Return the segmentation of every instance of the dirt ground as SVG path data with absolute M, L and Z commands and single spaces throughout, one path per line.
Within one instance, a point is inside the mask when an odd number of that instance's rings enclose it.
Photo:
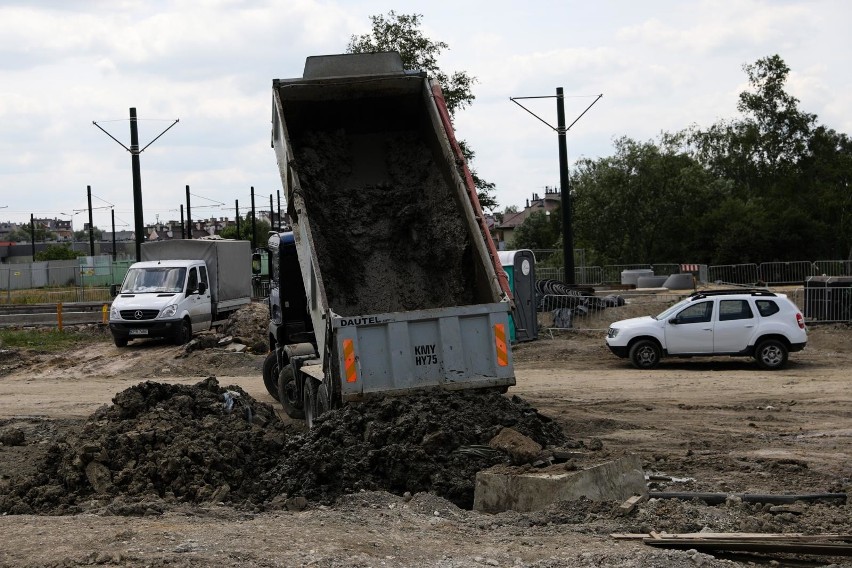
M 419 566 L 458 567 L 656 566 L 851 565 L 850 559 L 812 556 L 713 556 L 693 551 L 666 550 L 609 537 L 613 532 L 719 532 L 852 533 L 852 504 L 824 501 L 777 509 L 732 499 L 720 506 L 670 500 L 650 500 L 625 517 L 613 512 L 618 503 L 562 502 L 535 513 L 480 514 L 459 507 L 430 491 L 408 493 L 358 489 L 327 505 L 318 499 L 271 498 L 267 502 L 230 501 L 219 493 L 200 499 L 165 498 L 140 502 L 120 497 L 79 502 L 65 515 L 3 514 L 0 518 L 0 566 Z M 747 359 L 667 360 L 655 371 L 637 371 L 607 352 L 600 332 L 568 333 L 513 347 L 518 385 L 508 392 L 553 420 L 567 440 L 590 460 L 601 461 L 632 453 L 640 456 L 652 490 L 777 494 L 850 493 L 852 487 L 852 330 L 844 326 L 811 327 L 808 348 L 791 356 L 788 368 L 775 372 L 761 371 Z M 84 433 L 109 422 L 129 407 L 126 391 L 146 380 L 190 387 L 211 376 L 260 403 L 274 404 L 260 379 L 263 354 L 211 348 L 189 351 L 155 340 L 135 342 L 120 350 L 106 336 L 59 355 L 26 350 L 0 350 L 0 499 L 22 475 L 39 475 L 60 440 L 82 443 Z M 150 410 L 179 427 L 174 408 L 163 402 Z M 230 444 L 240 431 L 220 435 L 219 424 L 210 429 L 210 444 L 224 435 Z M 302 435 L 301 426 L 284 420 L 281 429 L 290 436 Z M 185 402 L 190 391 L 168 387 Z M 282 462 L 296 452 L 284 444 Z M 209 382 L 208 392 L 220 392 Z

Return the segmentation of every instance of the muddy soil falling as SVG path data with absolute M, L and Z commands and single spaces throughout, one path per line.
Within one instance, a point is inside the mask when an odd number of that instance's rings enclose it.
M 347 406 L 319 418 L 319 426 L 304 434 L 287 428 L 269 407 L 235 387 L 224 388 L 212 377 L 192 386 L 145 382 L 115 395 L 114 404 L 92 413 L 81 430 L 52 445 L 37 472 L 0 486 L 0 513 L 71 514 L 103 506 L 111 514 L 148 514 L 172 503 L 229 503 L 250 508 L 263 507 L 280 495 L 303 496 L 314 502 L 333 503 L 339 496 L 364 489 L 380 489 L 398 493 L 431 492 L 466 508 L 472 504 L 475 473 L 480 469 L 507 461 L 507 456 L 484 445 L 504 427 L 511 427 L 546 446 L 557 446 L 566 441 L 559 427 L 520 399 L 491 392 L 438 392 L 409 397 L 394 397 Z M 223 402 L 228 392 L 239 395 L 229 413 Z
M 339 130 L 334 132 L 307 132 L 296 142 L 298 174 L 311 223 L 329 305 L 340 315 L 355 315 L 457 306 L 475 303 L 472 244 L 452 188 L 447 182 L 428 148 L 415 131 L 352 136 Z

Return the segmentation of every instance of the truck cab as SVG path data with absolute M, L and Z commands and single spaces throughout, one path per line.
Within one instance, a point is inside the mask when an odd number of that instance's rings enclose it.
M 110 330 L 117 347 L 125 347 L 130 340 L 137 338 L 162 337 L 171 338 L 177 345 L 188 342 L 193 333 L 209 329 L 212 322 L 212 312 L 208 270 L 204 261 L 197 260 L 141 261 L 130 266 L 122 285 L 112 287 L 115 296 L 110 311 Z

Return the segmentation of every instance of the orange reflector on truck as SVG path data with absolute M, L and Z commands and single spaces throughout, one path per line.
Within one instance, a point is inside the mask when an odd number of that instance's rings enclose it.
M 353 383 L 357 381 L 356 360 L 354 349 L 354 341 L 351 339 L 344 339 L 343 344 L 344 366 L 345 364 L 345 378 L 347 383 Z
M 497 361 L 498 365 L 503 367 L 508 365 L 508 358 L 505 327 L 505 324 L 495 324 L 494 327 Z

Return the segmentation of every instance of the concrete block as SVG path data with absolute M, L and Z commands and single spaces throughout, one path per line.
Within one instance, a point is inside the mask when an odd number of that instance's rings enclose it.
M 556 466 L 538 471 L 521 470 L 497 466 L 477 473 L 473 509 L 480 512 L 496 513 L 508 510 L 527 512 L 540 510 L 557 501 L 578 499 L 582 497 L 597 501 L 624 501 L 635 494 L 647 495 L 648 491 L 639 456 L 633 455 L 576 471 L 567 471 Z

